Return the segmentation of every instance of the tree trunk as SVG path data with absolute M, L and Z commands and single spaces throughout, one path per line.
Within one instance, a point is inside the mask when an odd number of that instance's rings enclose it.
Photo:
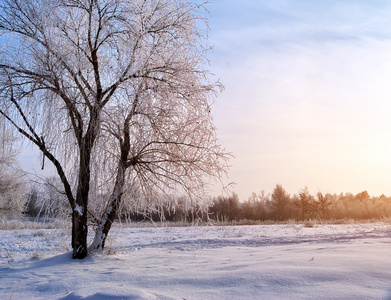
M 124 189 L 125 181 L 125 173 L 127 169 L 130 165 L 134 165 L 136 161 L 135 158 L 132 163 L 133 164 L 129 164 L 128 159 L 130 148 L 130 144 L 129 123 L 131 119 L 135 112 L 136 107 L 138 100 L 136 99 L 131 113 L 129 114 L 124 123 L 123 131 L 123 135 L 124 139 L 120 139 L 120 143 L 121 147 L 120 149 L 121 153 L 120 158 L 118 164 L 117 175 L 114 187 L 107 207 L 103 215 L 100 223 L 96 231 L 93 243 L 91 244 L 90 249 L 91 251 L 102 250 L 104 249 L 106 239 L 110 230 L 115 217 L 117 213 L 118 208 L 121 202 Z
M 72 237 L 73 259 L 82 259 L 86 257 L 88 253 L 87 248 L 87 236 L 88 232 L 87 228 L 87 214 L 80 214 L 81 207 L 77 206 L 77 208 L 73 211 L 72 218 Z
M 110 230 L 115 217 L 122 198 L 124 188 L 125 178 L 125 173 L 126 167 L 120 163 L 118 169 L 117 176 L 113 191 L 110 197 L 110 200 L 99 225 L 96 231 L 94 239 L 89 249 L 90 251 L 103 250 L 104 248 L 107 237 Z
M 78 259 L 82 259 L 86 257 L 88 253 L 87 246 L 88 225 L 87 221 L 88 201 L 90 185 L 90 164 L 93 139 L 85 138 L 80 148 L 80 158 L 78 180 L 78 184 L 76 196 L 76 204 L 72 216 L 72 238 L 73 258 Z
M 82 259 L 86 257 L 88 253 L 87 248 L 87 239 L 88 231 L 87 216 L 88 202 L 89 184 L 90 178 L 89 155 L 87 160 L 81 160 L 79 174 L 79 180 L 77 192 L 76 197 L 76 204 L 72 214 L 72 238 L 73 258 L 78 259 Z M 83 154 L 81 157 L 85 158 Z

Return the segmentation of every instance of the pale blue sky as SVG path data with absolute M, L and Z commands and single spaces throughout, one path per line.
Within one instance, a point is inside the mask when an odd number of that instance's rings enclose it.
M 218 97 L 214 112 L 215 119 L 221 141 L 234 155 L 228 181 L 236 181 L 235 190 L 243 201 L 253 192 L 265 191 L 270 193 L 277 182 L 282 184 L 289 193 L 296 193 L 307 185 L 312 193 L 319 191 L 336 193 L 345 192 L 357 193 L 366 190 L 372 195 L 391 194 L 391 1 L 309 1 L 238 1 L 216 0 L 208 6 L 211 14 L 210 27 L 210 44 L 215 45 L 210 57 L 213 71 L 225 86 L 225 91 Z
M 296 193 L 307 185 L 312 193 L 319 191 L 335 193 L 346 192 L 358 193 L 366 189 L 371 195 L 391 194 L 391 2 L 375 0 L 335 0 L 331 1 L 295 0 L 288 1 L 272 0 L 215 0 L 207 6 L 211 13 L 209 43 L 215 47 L 210 56 L 212 70 L 225 86 L 225 90 L 217 99 L 213 112 L 221 141 L 229 151 L 235 155 L 227 182 L 236 181 L 234 191 L 245 201 L 252 193 L 264 190 L 269 194 L 277 183 L 282 184 L 290 194 Z M 39 165 L 36 154 L 26 149 L 23 156 L 25 165 Z

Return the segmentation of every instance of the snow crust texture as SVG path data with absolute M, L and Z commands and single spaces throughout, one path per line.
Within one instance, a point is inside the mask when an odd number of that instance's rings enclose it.
M 179 299 L 391 299 L 391 224 L 381 223 L 371 224 L 317 225 L 313 228 L 307 228 L 302 225 L 278 225 L 207 227 L 113 228 L 113 234 L 108 243 L 108 253 L 98 253 L 81 260 L 72 260 L 68 244 L 70 234 L 65 230 L 0 230 L 0 299 Z

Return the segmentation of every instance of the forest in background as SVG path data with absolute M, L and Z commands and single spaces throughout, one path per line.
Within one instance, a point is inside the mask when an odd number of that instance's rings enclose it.
M 212 205 L 209 209 L 209 217 L 219 221 L 237 221 L 242 220 L 265 221 L 269 220 L 278 221 L 294 220 L 298 221 L 311 220 L 330 220 L 351 219 L 358 220 L 381 219 L 391 217 L 391 198 L 384 195 L 377 197 L 370 196 L 368 192 L 364 191 L 355 195 L 351 193 L 332 194 L 319 192 L 313 196 L 306 187 L 297 194 L 289 195 L 281 184 L 277 184 L 271 194 L 265 194 L 264 190 L 260 194 L 253 193 L 245 202 L 240 202 L 236 193 L 229 197 L 218 197 L 214 199 Z
M 128 204 L 121 207 L 116 220 L 123 222 L 159 221 L 192 223 L 201 222 L 240 222 L 247 224 L 269 221 L 274 221 L 278 222 L 292 220 L 298 221 L 313 220 L 333 220 L 350 219 L 359 220 L 382 219 L 391 217 L 391 198 L 384 195 L 373 197 L 366 190 L 355 195 L 351 193 L 332 194 L 319 192 L 315 195 L 311 194 L 307 188 L 302 189 L 297 194 L 289 195 L 282 185 L 277 184 L 271 194 L 267 194 L 263 191 L 258 194 L 254 193 L 245 201 L 239 199 L 238 195 L 234 193 L 228 196 L 219 196 L 208 199 L 209 206 L 205 207 L 200 207 L 189 199 L 185 197 L 171 197 L 166 199 L 162 198 L 159 205 L 154 209 L 148 208 L 148 210 Z M 70 218 L 70 213 L 66 197 L 61 190 L 61 183 L 55 178 L 49 178 L 43 183 L 30 185 L 28 189 L 24 188 L 22 183 L 5 185 L 1 179 L 0 193 L 2 200 L 0 215 L 14 214 L 25 215 L 37 219 Z M 101 200 L 96 202 L 105 205 L 106 195 L 101 195 Z M 94 210 L 89 211 L 91 222 L 94 223 Z M 25 191 L 24 196 L 19 195 Z

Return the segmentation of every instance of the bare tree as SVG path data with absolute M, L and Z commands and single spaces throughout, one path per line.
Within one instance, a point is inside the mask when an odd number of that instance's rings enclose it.
M 63 186 L 60 180 L 56 177 L 49 177 L 45 178 L 43 182 L 33 182 L 30 188 L 28 195 L 28 199 L 25 206 L 25 213 L 33 217 L 47 219 L 53 218 L 60 219 L 67 219 L 69 216 L 69 204 L 65 194 L 63 191 Z
M 282 186 L 281 184 L 276 184 L 276 185 L 271 196 L 271 201 L 270 199 L 269 205 L 271 206 L 271 210 L 277 220 L 283 220 L 287 218 L 288 216 L 287 208 L 290 202 L 290 196 Z
M 107 139 L 114 137 L 116 144 L 109 148 L 116 155 L 109 161 L 116 162 L 117 172 L 111 194 L 97 230 L 93 248 L 103 248 L 105 239 L 121 202 L 126 186 L 132 187 L 132 195 L 138 188 L 138 197 L 155 207 L 157 199 L 163 199 L 158 195 L 163 193 L 166 199 L 175 189 L 175 194 L 183 192 L 198 204 L 207 198 L 204 192 L 206 176 L 210 177 L 224 172 L 226 168 L 226 155 L 218 144 L 210 112 L 210 104 L 207 95 L 213 90 L 211 85 L 198 84 L 199 76 L 195 73 L 189 75 L 187 69 L 184 74 L 173 82 L 155 82 L 149 79 L 140 81 L 133 98 L 129 96 L 129 109 L 125 112 L 123 107 L 117 107 L 109 114 L 117 116 L 116 120 L 109 123 L 104 122 L 103 131 L 109 135 Z
M 326 219 L 328 216 L 329 215 L 331 206 L 333 202 L 333 197 L 332 195 L 328 193 L 324 194 L 322 192 L 318 192 L 317 194 L 318 208 L 322 219 Z
M 301 214 L 301 219 L 304 220 L 306 219 L 315 213 L 317 204 L 315 201 L 314 197 L 310 194 L 308 187 L 304 187 L 300 192 L 298 196 L 298 199 L 295 204 L 297 205 L 300 210 Z
M 53 163 L 63 184 L 66 195 L 72 209 L 72 245 L 74 258 L 84 258 L 87 254 L 87 245 L 89 201 L 98 193 L 112 192 L 103 213 L 98 218 L 100 236 L 92 248 L 102 248 L 113 218 L 121 201 L 125 185 L 133 185 L 127 189 L 139 190 L 146 200 L 151 189 L 163 192 L 178 185 L 189 191 L 195 185 L 200 188 L 207 180 L 206 175 L 219 178 L 225 170 L 227 156 L 218 145 L 210 113 L 211 98 L 219 84 L 209 82 L 204 34 L 199 28 L 203 6 L 176 0 L 39 0 L 34 2 L 25 0 L 4 0 L 0 5 L 1 58 L 0 75 L 1 114 L 22 134 L 38 147 L 46 158 Z

